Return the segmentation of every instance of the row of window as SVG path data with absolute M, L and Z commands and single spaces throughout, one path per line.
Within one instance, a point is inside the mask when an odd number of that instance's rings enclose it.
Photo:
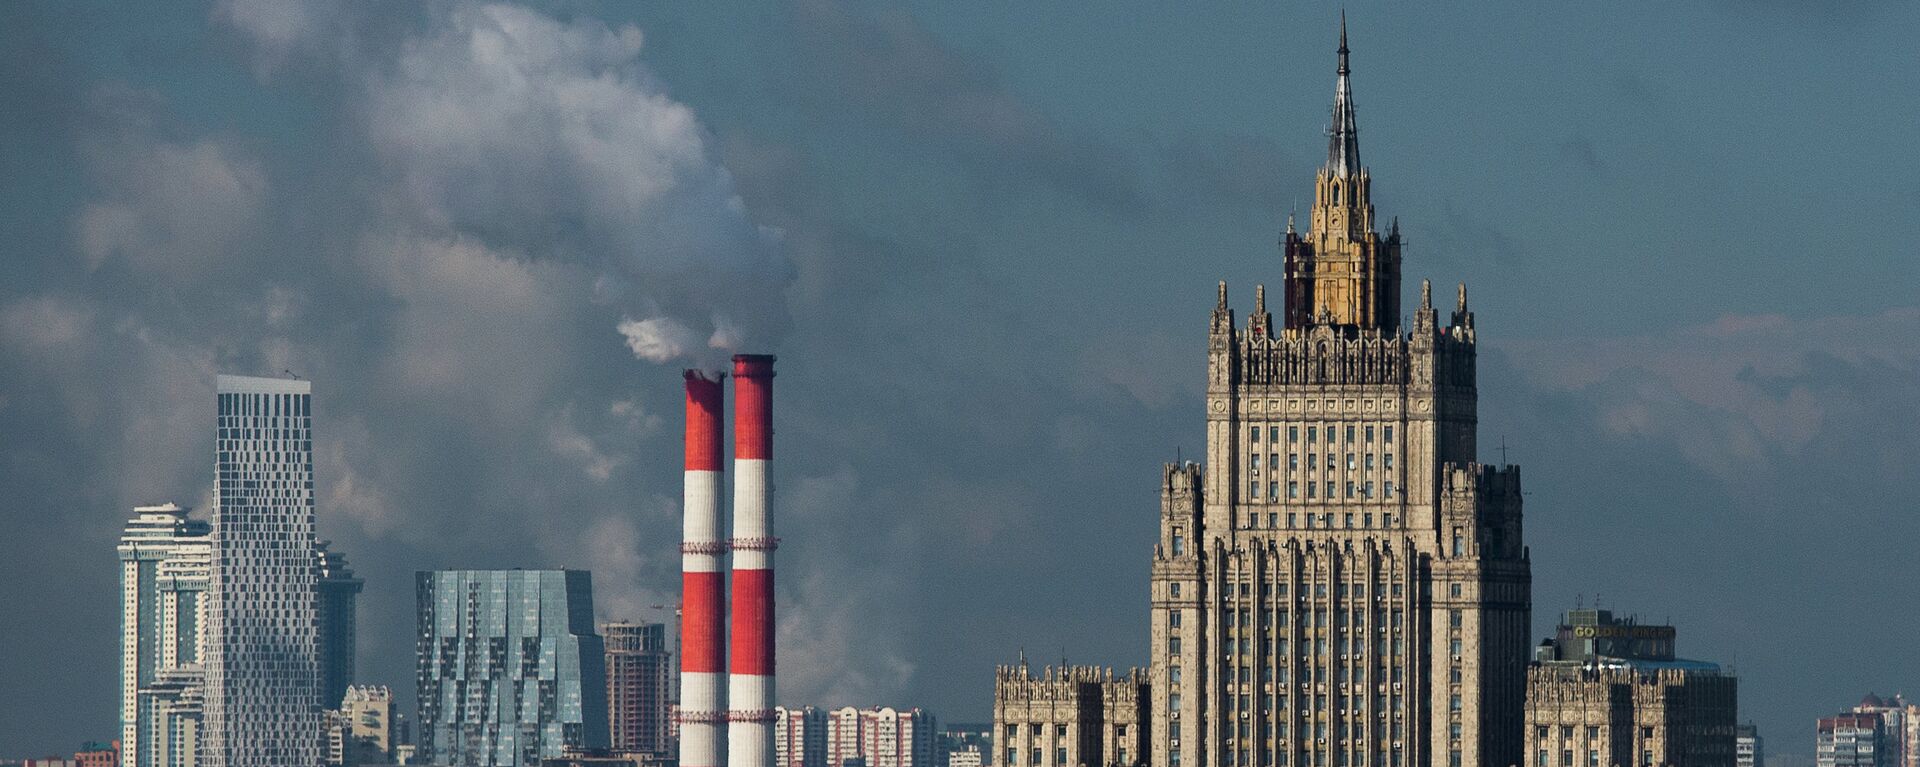
M 1323 433 L 1328 444 L 1338 443 L 1342 428 L 1329 424 L 1323 428 L 1316 426 L 1305 426 L 1306 445 L 1318 444 Z M 1345 442 L 1349 444 L 1359 443 L 1363 437 L 1365 444 L 1374 444 L 1376 435 L 1376 425 L 1344 425 Z M 1263 431 L 1269 444 L 1281 443 L 1281 427 L 1276 425 L 1262 426 L 1252 424 L 1249 428 L 1249 443 L 1257 444 L 1262 442 Z M 1286 431 L 1286 444 L 1300 444 L 1301 430 L 1300 426 L 1287 426 Z M 1395 440 L 1395 428 L 1392 424 L 1379 427 L 1382 442 L 1391 443 Z
M 1599 749 L 1589 749 L 1587 753 L 1587 767 L 1602 767 Z M 1537 750 L 1535 763 L 1536 767 L 1553 767 L 1549 761 L 1549 753 L 1546 749 Z M 1574 767 L 1574 752 L 1570 749 L 1561 751 L 1560 767 Z M 1640 764 L 1644 767 L 1650 767 L 1653 763 L 1652 750 L 1642 750 Z
M 1375 470 L 1377 454 L 1383 470 L 1391 471 L 1394 467 L 1393 453 L 1350 453 L 1344 453 L 1346 470 L 1350 472 L 1359 471 L 1370 473 Z M 1313 476 L 1322 462 L 1328 475 L 1338 471 L 1340 454 L 1332 452 L 1324 453 L 1324 462 L 1319 459 L 1322 454 L 1309 452 L 1305 454 L 1304 468 L 1307 476 Z M 1301 453 L 1288 453 L 1287 458 L 1287 470 L 1290 475 L 1300 472 L 1302 466 Z M 1261 453 L 1250 453 L 1249 458 L 1249 467 L 1253 475 L 1259 475 L 1263 465 Z M 1276 471 L 1280 468 L 1280 453 L 1267 453 L 1265 466 Z
M 1290 481 L 1285 482 L 1285 500 L 1300 500 L 1303 484 L 1306 500 L 1321 498 L 1333 500 L 1343 497 L 1337 493 L 1338 483 L 1328 479 L 1324 484 L 1324 494 L 1316 495 L 1321 483 Z M 1373 499 L 1375 495 L 1375 482 L 1370 480 L 1360 482 L 1348 481 L 1344 483 L 1344 499 Z M 1281 484 L 1277 481 L 1267 481 L 1265 499 L 1269 502 L 1281 502 Z M 1260 480 L 1249 480 L 1247 495 L 1250 500 L 1259 501 L 1263 499 Z M 1381 485 L 1381 499 L 1391 499 L 1396 497 L 1396 484 L 1390 480 Z

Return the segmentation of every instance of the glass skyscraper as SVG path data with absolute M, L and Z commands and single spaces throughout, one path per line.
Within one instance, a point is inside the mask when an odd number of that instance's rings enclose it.
M 316 587 L 316 553 L 311 428 L 311 387 L 307 381 L 222 375 L 218 377 L 217 503 L 214 509 L 205 675 L 202 763 L 206 767 L 309 767 L 320 764 L 322 739 Z
M 364 583 L 351 569 L 344 554 L 330 550 L 328 542 L 321 542 L 316 552 L 317 588 L 318 650 L 321 701 L 324 708 L 332 709 L 340 707 L 354 678 L 356 647 L 356 601 Z
M 418 762 L 430 764 L 478 767 L 537 765 L 542 758 L 560 756 L 564 747 L 605 748 L 609 744 L 604 645 L 594 628 L 590 574 L 583 571 L 539 570 L 466 570 L 417 573 L 418 623 Z
M 168 744 L 175 717 L 188 715 L 180 699 L 189 693 L 198 696 L 203 614 L 209 575 L 210 531 L 208 521 L 192 518 L 189 509 L 171 503 L 137 507 L 117 547 L 122 577 L 122 685 L 121 696 L 122 746 L 126 767 L 181 767 L 192 764 L 192 752 Z

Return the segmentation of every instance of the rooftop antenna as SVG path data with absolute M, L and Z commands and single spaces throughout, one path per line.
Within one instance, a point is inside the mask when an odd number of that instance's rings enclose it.
M 300 376 L 294 373 L 288 369 L 283 369 L 283 373 L 289 377 L 298 380 L 303 380 Z
M 1499 448 L 1501 456 L 1501 465 L 1508 465 L 1507 456 L 1508 447 L 1507 447 L 1504 435 L 1503 434 Z

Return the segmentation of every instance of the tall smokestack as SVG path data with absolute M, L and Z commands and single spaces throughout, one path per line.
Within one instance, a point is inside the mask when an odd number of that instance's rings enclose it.
M 733 517 L 732 606 L 729 691 L 728 767 L 774 767 L 773 735 L 775 666 L 774 641 L 774 552 L 776 545 L 768 500 L 770 488 L 769 469 L 772 457 L 772 387 L 774 357 L 769 355 L 737 355 L 733 358 L 735 385 L 735 477 Z
M 685 370 L 686 412 L 684 497 L 681 686 L 679 709 L 679 764 L 683 767 L 726 767 L 721 748 L 728 718 L 724 681 L 726 649 L 725 588 L 722 564 L 727 545 L 722 539 L 721 495 L 723 443 L 723 372 L 710 377 L 699 370 Z

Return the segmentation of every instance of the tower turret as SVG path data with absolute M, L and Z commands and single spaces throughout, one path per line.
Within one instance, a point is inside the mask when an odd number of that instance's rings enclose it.
M 1370 173 L 1360 161 L 1356 112 L 1350 78 L 1350 61 L 1343 16 L 1341 27 L 1335 95 L 1328 132 L 1328 159 L 1316 175 L 1314 207 L 1309 216 L 1309 232 L 1301 234 L 1290 225 L 1282 241 L 1287 279 L 1285 328 L 1295 329 L 1324 324 L 1353 330 L 1393 331 L 1399 327 L 1400 245 L 1397 229 L 1383 238 L 1373 227 L 1374 211 L 1370 201 Z

